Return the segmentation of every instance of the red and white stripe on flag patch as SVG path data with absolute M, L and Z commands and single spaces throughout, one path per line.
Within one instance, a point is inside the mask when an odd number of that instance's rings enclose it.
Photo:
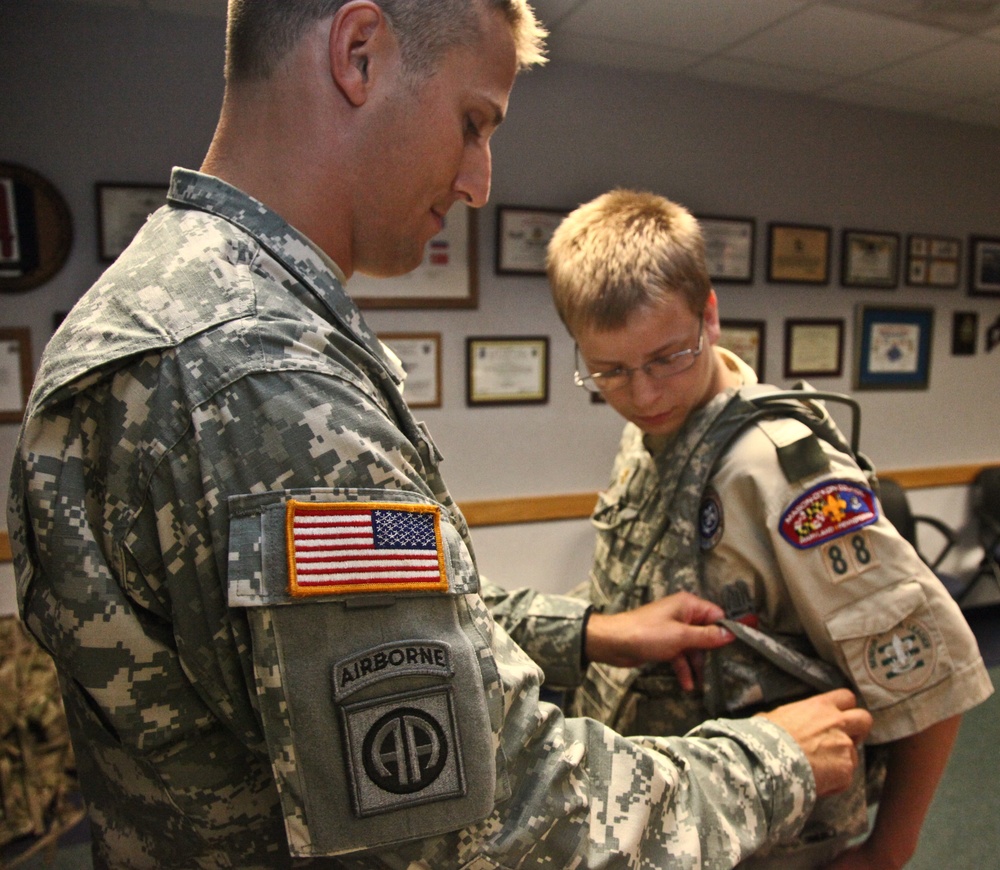
M 286 511 L 290 593 L 295 596 L 414 590 L 427 591 L 447 591 L 448 585 L 440 528 L 439 508 L 435 506 L 371 502 L 323 503 L 289 500 Z

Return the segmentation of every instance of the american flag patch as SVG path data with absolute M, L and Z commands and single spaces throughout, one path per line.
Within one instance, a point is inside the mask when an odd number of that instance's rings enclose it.
M 439 510 L 436 506 L 369 502 L 323 503 L 289 500 L 286 511 L 290 594 L 296 596 L 413 590 L 428 591 L 446 591 L 448 587 L 440 529 Z

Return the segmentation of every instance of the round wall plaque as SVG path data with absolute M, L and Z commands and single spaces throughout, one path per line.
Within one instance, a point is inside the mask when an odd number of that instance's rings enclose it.
M 68 205 L 55 187 L 38 173 L 17 164 L 0 162 L 0 292 L 20 292 L 38 287 L 54 276 L 66 262 L 72 243 L 72 221 Z

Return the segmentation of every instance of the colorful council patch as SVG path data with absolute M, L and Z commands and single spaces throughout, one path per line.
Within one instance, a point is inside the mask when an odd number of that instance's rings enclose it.
M 782 536 L 797 549 L 807 549 L 875 522 L 878 518 L 878 509 L 875 494 L 869 489 L 852 481 L 836 480 L 826 482 L 811 489 L 794 501 L 785 511 L 781 518 L 779 529 Z

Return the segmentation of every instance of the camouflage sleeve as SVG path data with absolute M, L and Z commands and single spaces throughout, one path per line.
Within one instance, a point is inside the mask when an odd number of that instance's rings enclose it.
M 546 687 L 557 689 L 570 689 L 580 685 L 584 671 L 582 649 L 584 616 L 590 605 L 585 599 L 564 595 L 543 594 L 527 588 L 508 591 L 482 578 L 482 595 L 493 617 L 544 671 Z
M 564 718 L 557 707 L 538 702 L 533 665 L 499 627 L 494 625 L 492 641 L 506 704 L 504 729 L 499 736 L 512 791 L 483 822 L 450 834 L 357 856 L 372 861 L 359 866 L 411 866 L 482 870 L 515 867 L 532 870 L 555 867 L 633 867 L 702 870 L 731 868 L 760 847 L 795 836 L 816 801 L 811 769 L 790 735 L 763 718 L 708 721 L 684 738 L 625 738 L 590 718 Z

